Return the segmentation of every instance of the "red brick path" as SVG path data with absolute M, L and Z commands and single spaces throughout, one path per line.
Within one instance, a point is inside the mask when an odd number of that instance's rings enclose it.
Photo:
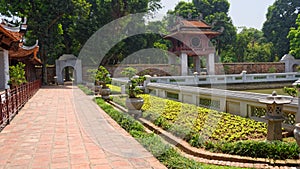
M 117 124 L 92 102 L 90 98 L 82 93 L 77 87 L 67 86 L 53 88 L 41 88 L 38 92 L 25 106 L 13 120 L 0 134 L 0 169 L 5 168 L 11 168 L 15 169 L 22 168 L 33 168 L 37 169 L 56 168 L 80 168 L 84 169 L 88 168 L 111 169 L 135 169 L 166 168 L 121 128 Z

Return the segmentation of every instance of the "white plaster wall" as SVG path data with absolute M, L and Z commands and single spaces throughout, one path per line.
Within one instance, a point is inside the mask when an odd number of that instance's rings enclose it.
M 9 66 L 8 51 L 3 49 L 0 52 L 0 90 L 8 89 L 9 87 L 8 83 L 9 79 Z

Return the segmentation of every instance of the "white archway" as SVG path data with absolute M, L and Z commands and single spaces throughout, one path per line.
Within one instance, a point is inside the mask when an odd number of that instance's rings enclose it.
M 297 71 L 295 69 L 296 66 L 300 65 L 300 59 L 296 59 L 291 55 L 289 54 L 287 54 L 283 56 L 280 61 L 281 62 L 285 63 L 285 70 L 286 74 L 288 72 L 293 72 Z
M 82 67 L 81 60 L 74 56 L 75 55 L 69 54 L 64 54 L 57 60 L 56 61 L 56 70 L 57 82 L 58 84 L 62 84 L 64 83 L 63 76 L 63 70 L 67 67 L 71 67 L 74 69 L 75 75 L 75 83 L 78 84 L 82 83 Z

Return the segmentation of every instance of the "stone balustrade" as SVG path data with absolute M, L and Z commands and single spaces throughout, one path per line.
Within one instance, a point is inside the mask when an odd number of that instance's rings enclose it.
M 184 76 L 173 76 L 155 77 L 151 77 L 150 80 L 153 83 L 178 84 L 176 85 L 199 85 L 220 84 L 233 84 L 250 83 L 271 82 L 276 82 L 295 81 L 300 78 L 300 73 L 298 72 L 284 73 L 278 73 L 256 74 L 246 74 L 246 72 L 242 72 L 241 74 L 221 75 L 206 75 Z

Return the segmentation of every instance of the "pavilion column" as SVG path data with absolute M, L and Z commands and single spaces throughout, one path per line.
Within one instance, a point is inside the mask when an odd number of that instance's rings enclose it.
M 216 54 L 212 53 L 208 55 L 207 60 L 207 70 L 209 75 L 214 75 L 215 73 L 215 65 L 214 61 L 215 59 L 215 55 Z
M 194 61 L 195 71 L 199 73 L 201 72 L 201 67 L 200 60 L 200 56 L 194 56 Z
M 1 50 L 0 51 L 0 90 L 7 89 L 9 88 L 8 82 L 9 80 L 9 62 L 8 51 L 3 49 Z
M 188 74 L 188 57 L 186 53 L 182 53 L 180 54 L 181 64 L 181 75 L 183 76 L 187 76 Z

